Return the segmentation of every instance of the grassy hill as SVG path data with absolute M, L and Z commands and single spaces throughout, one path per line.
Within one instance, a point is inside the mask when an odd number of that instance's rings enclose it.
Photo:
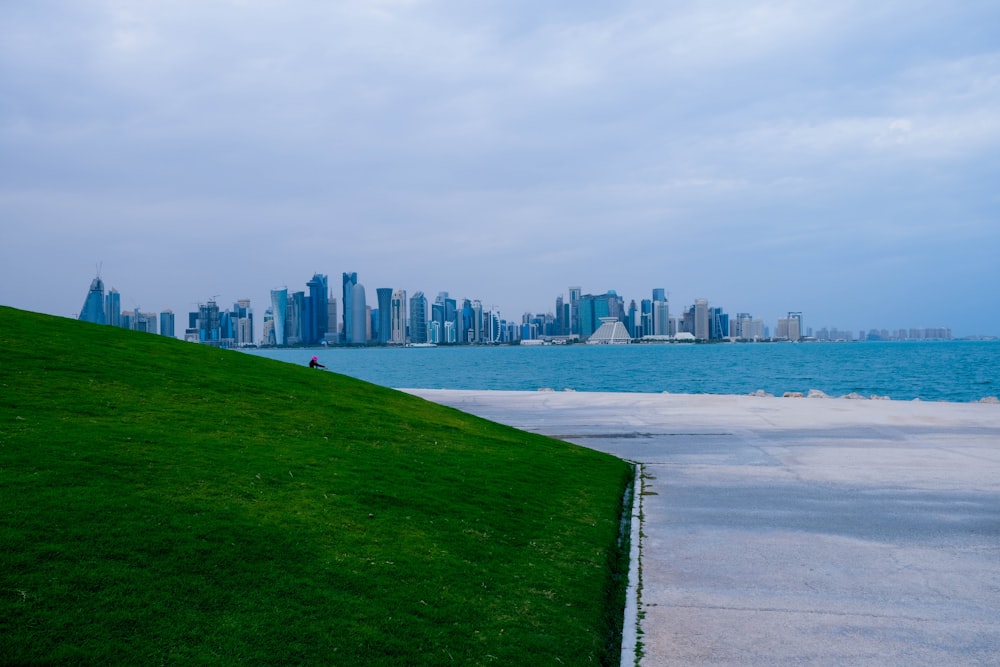
M 340 375 L 160 337 L 0 307 L 0 664 L 110 664 L 549 665 L 616 664 L 623 563 L 616 544 L 623 491 L 632 477 L 629 465 L 610 456 L 502 426 L 407 395 Z

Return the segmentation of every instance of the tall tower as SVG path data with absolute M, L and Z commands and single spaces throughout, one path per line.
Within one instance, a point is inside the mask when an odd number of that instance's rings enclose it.
M 582 295 L 582 291 L 581 287 L 569 287 L 569 305 L 570 307 L 569 334 L 581 334 L 579 308 Z
M 308 328 L 308 312 L 306 308 L 306 299 L 304 291 L 298 291 L 292 293 L 289 298 L 285 322 L 286 326 L 285 339 L 287 345 L 299 345 L 304 343 L 304 333 Z
M 104 284 L 102 280 L 98 274 L 93 280 L 78 318 L 79 320 L 98 324 L 106 324 Z
M 329 327 L 328 313 L 328 276 L 316 273 L 307 284 L 309 292 L 308 308 L 309 312 L 307 317 L 308 329 L 302 333 L 306 343 L 312 345 L 322 342 Z
M 481 301 L 477 300 L 472 300 L 473 320 L 473 341 L 478 344 L 483 342 L 484 335 L 483 328 L 483 309 Z
M 410 338 L 412 343 L 428 343 L 428 322 L 427 313 L 428 303 L 423 291 L 417 291 L 410 300 Z
M 392 288 L 376 288 L 378 307 L 378 336 L 377 340 L 380 345 L 386 345 L 389 341 L 391 333 L 392 309 L 392 302 L 393 292 Z
M 324 341 L 328 343 L 337 343 L 340 341 L 338 321 L 338 301 L 332 289 L 330 289 L 327 300 L 327 316 L 328 328 L 324 337 Z
M 640 302 L 640 324 L 643 335 L 654 335 L 653 318 L 653 303 L 651 299 L 642 299 Z
M 667 302 L 658 300 L 652 303 L 652 334 L 664 336 L 669 335 L 669 307 Z
M 350 322 L 351 326 L 350 337 L 350 344 L 359 345 L 363 345 L 367 343 L 367 332 L 368 328 L 367 315 L 367 307 L 364 286 L 355 282 L 351 288 L 351 300 L 350 305 L 351 315 Z M 345 305 L 345 316 L 347 309 Z
M 221 315 L 217 304 L 214 299 L 210 299 L 207 303 L 199 304 L 196 320 L 198 337 L 199 342 L 217 345 L 221 343 Z
M 803 337 L 802 318 L 802 313 L 789 311 L 787 319 L 787 339 L 794 341 L 799 341 Z
M 459 321 L 459 313 L 456 299 L 449 298 L 445 292 L 444 302 L 445 322 L 451 322 L 454 329 L 457 332 Z M 453 340 L 448 342 L 457 342 Z
M 582 295 L 576 304 L 575 333 L 579 335 L 581 339 L 586 340 L 596 329 L 599 316 L 606 316 L 607 312 L 595 312 L 595 305 L 596 297 L 590 294 L 586 295 Z
M 271 290 L 272 316 L 274 340 L 276 346 L 283 346 L 286 344 L 285 339 L 285 329 L 286 313 L 288 302 L 288 292 L 286 288 L 275 290 Z
M 390 304 L 390 328 L 389 343 L 396 345 L 406 345 L 407 314 L 406 291 L 401 289 L 397 289 L 392 292 Z
M 696 339 L 706 340 L 710 339 L 709 318 L 708 301 L 704 298 L 695 300 L 694 315 L 694 335 Z
M 499 311 L 495 308 L 492 308 L 488 314 L 487 338 L 490 343 L 498 343 L 502 341 L 503 337 L 502 324 Z
M 238 347 L 245 347 L 253 345 L 254 330 L 253 325 L 253 313 L 251 308 L 249 299 L 239 299 L 233 306 L 232 316 L 235 321 L 235 342 Z
M 160 335 L 167 336 L 172 338 L 175 337 L 175 317 L 173 311 L 169 310 L 165 310 L 159 314 L 160 322 L 159 331 Z
M 641 312 L 634 299 L 632 299 L 629 304 L 626 326 L 630 335 L 634 338 L 640 337 L 642 332 L 641 323 Z
M 352 307 L 352 292 L 353 288 L 357 283 L 357 272 L 344 272 L 342 282 L 343 315 L 342 338 L 344 343 L 348 344 L 352 343 L 354 311 Z
M 105 299 L 105 313 L 106 323 L 112 326 L 121 327 L 121 298 L 119 292 L 113 288 L 107 292 Z

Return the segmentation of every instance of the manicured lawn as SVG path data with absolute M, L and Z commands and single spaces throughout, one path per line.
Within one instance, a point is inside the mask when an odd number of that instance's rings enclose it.
M 617 664 L 623 563 L 617 542 L 622 494 L 632 475 L 631 466 L 613 457 L 496 424 L 404 394 L 339 375 L 155 336 L 0 308 L 0 664 L 109 664 L 540 665 Z

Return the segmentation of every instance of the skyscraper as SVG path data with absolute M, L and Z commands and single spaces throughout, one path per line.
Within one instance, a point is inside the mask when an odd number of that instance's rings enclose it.
M 721 307 L 711 307 L 709 310 L 709 340 L 720 340 L 728 336 L 729 330 L 729 316 L 723 311 Z
M 306 307 L 306 299 L 304 291 L 298 291 L 290 294 L 286 310 L 286 331 L 285 336 L 286 344 L 291 345 L 299 345 L 304 342 L 303 333 L 308 327 L 308 311 Z
M 596 298 L 592 295 L 588 294 L 581 296 L 577 302 L 576 313 L 576 331 L 582 339 L 586 339 L 597 329 L 599 321 L 599 317 L 608 315 L 606 312 L 597 312 L 601 310 L 599 306 L 595 306 Z
M 495 309 L 491 309 L 487 316 L 488 317 L 487 326 L 487 339 L 489 343 L 500 343 L 503 339 L 503 323 L 500 317 L 500 313 Z
M 582 339 L 586 339 L 595 332 L 602 322 L 602 318 L 611 317 L 621 320 L 625 315 L 623 299 L 614 290 L 610 290 L 604 294 L 595 296 L 590 294 L 581 296 L 579 300 L 578 317 L 579 334 Z
M 444 304 L 437 301 L 430 305 L 430 317 L 428 321 L 428 326 L 437 331 L 442 333 L 445 319 L 444 316 Z M 441 342 L 439 338 L 434 340 L 432 336 L 430 342 L 436 343 Z M 431 336 L 430 332 L 428 335 Z
M 569 334 L 581 334 L 579 312 L 579 306 L 583 290 L 579 287 L 571 287 L 569 289 Z
M 288 292 L 286 288 L 275 290 L 271 290 L 272 316 L 274 337 L 274 343 L 277 347 L 286 345 L 285 332 L 285 326 L 286 314 L 288 303 Z
M 679 332 L 689 333 L 694 337 L 695 331 L 695 306 L 693 305 L 682 312 L 678 326 Z
M 168 336 L 172 338 L 175 337 L 175 317 L 173 311 L 169 310 L 165 310 L 159 314 L 160 322 L 159 331 L 160 335 Z
M 309 328 L 303 332 L 303 338 L 307 344 L 314 345 L 323 341 L 329 325 L 328 318 L 328 279 L 326 275 L 316 273 L 307 284 L 309 292 L 308 305 L 308 316 L 306 320 Z
M 390 311 L 390 330 L 389 343 L 397 345 L 405 345 L 406 341 L 407 317 L 407 313 L 406 294 L 405 290 L 397 289 L 391 294 Z
M 148 332 L 146 333 L 157 334 L 158 326 L 158 317 L 156 313 L 152 312 L 140 312 L 137 307 L 134 311 L 134 318 L 133 329 L 137 331 Z
M 352 292 L 353 288 L 357 283 L 357 272 L 344 272 L 342 281 L 343 316 L 342 337 L 343 343 L 352 344 L 354 308 L 353 310 Z
M 736 317 L 734 329 L 734 337 L 741 339 L 754 339 L 752 325 L 753 319 L 749 313 L 738 313 Z
M 444 300 L 445 312 L 445 322 L 452 322 L 453 331 L 457 333 L 457 331 L 459 324 L 459 313 L 456 299 L 447 297 L 447 293 L 443 293 L 445 296 Z M 457 337 L 456 340 L 448 341 L 449 342 L 457 342 Z M 455 337 L 456 333 L 452 335 Z
M 239 347 L 244 347 L 251 346 L 253 342 L 254 329 L 253 324 L 253 313 L 251 308 L 249 299 L 239 299 L 234 305 L 231 316 L 234 323 L 234 332 L 235 344 Z
M 377 341 L 379 345 L 384 345 L 389 342 L 391 331 L 392 300 L 393 292 L 392 288 L 376 288 L 378 307 L 378 324 Z
M 640 315 L 642 334 L 646 336 L 654 334 L 653 321 L 653 303 L 651 299 L 642 299 L 640 303 Z
M 428 319 L 427 314 L 428 302 L 422 291 L 417 291 L 410 300 L 410 339 L 412 343 L 420 344 L 428 342 Z
M 652 303 L 652 329 L 651 334 L 659 336 L 665 336 L 669 335 L 669 306 L 667 302 L 662 300 L 657 300 Z
M 204 304 L 199 304 L 196 319 L 197 341 L 203 343 L 215 345 L 220 345 L 222 335 L 221 326 L 221 316 L 217 304 L 214 300 L 210 300 Z
M 483 312 L 482 303 L 478 300 L 472 300 L 473 320 L 473 342 L 477 343 L 482 343 L 484 338 L 483 327 Z
M 777 327 L 776 338 L 797 341 L 802 338 L 801 312 L 789 312 L 787 318 L 779 318 Z M 870 335 L 866 338 L 876 340 L 879 338 Z
M 271 346 L 275 345 L 275 343 L 273 312 L 272 308 L 269 307 L 265 309 L 263 320 L 262 333 L 262 344 Z
M 349 343 L 355 345 L 365 345 L 367 341 L 368 322 L 367 321 L 367 307 L 364 286 L 355 282 L 351 286 L 350 306 L 351 312 L 351 327 Z
M 121 298 L 119 292 L 113 288 L 107 292 L 105 299 L 105 315 L 106 323 L 112 326 L 121 326 Z
M 472 342 L 473 330 L 473 323 L 474 315 L 471 300 L 464 298 L 462 307 L 457 316 L 459 324 L 456 336 L 457 342 L 464 343 Z
M 106 324 L 104 284 L 102 280 L 98 274 L 93 280 L 78 318 L 79 320 L 98 324 Z
M 695 300 L 694 311 L 694 335 L 696 339 L 707 340 L 710 338 L 708 301 L 702 298 Z
M 324 336 L 324 341 L 328 343 L 336 343 L 340 341 L 338 326 L 338 319 L 337 315 L 338 301 L 333 295 L 333 291 L 331 290 L 328 297 L 327 304 L 327 316 L 328 328 Z

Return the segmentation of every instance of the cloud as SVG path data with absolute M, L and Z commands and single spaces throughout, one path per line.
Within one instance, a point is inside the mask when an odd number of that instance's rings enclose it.
M 667 286 L 681 299 L 707 296 L 733 310 L 784 309 L 782 299 L 806 300 L 810 289 L 831 302 L 862 289 L 905 295 L 907 284 L 926 284 L 927 264 L 961 263 L 967 283 L 973 266 L 986 281 L 998 275 L 980 256 L 996 244 L 1000 58 L 994 3 L 734 2 L 488 3 L 365 1 L 280 3 L 262 0 L 138 4 L 118 1 L 7 4 L 0 11 L 0 209 L 7 247 L 50 249 L 38 272 L 122 261 L 121 255 L 146 256 L 146 271 L 179 278 L 135 283 L 164 301 L 220 289 L 202 285 L 228 282 L 243 295 L 320 271 L 335 275 L 348 269 L 433 294 L 442 289 L 499 302 L 510 312 L 545 308 L 568 283 L 643 298 L 652 286 Z M 9 266 L 30 272 L 13 248 L 3 255 Z M 905 306 L 919 313 L 926 305 L 912 297 Z M 973 288 L 969 301 L 988 296 Z

